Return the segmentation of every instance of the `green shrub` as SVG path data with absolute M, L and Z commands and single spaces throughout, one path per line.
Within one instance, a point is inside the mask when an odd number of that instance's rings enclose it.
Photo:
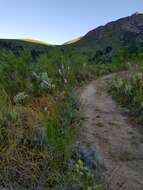
M 11 52 L 1 51 L 0 54 L 0 82 L 4 87 L 6 91 L 9 95 L 13 97 L 15 95 L 20 91 L 25 91 L 29 82 L 31 75 L 32 68 L 33 66 L 31 58 L 32 59 L 29 49 L 25 49 L 21 54 L 21 56 L 17 56 L 15 55 Z
M 67 178 L 69 178 L 65 180 L 67 180 L 67 184 L 69 185 L 66 185 L 72 189 L 77 188 L 77 189 L 90 190 L 103 190 L 103 186 L 101 185 L 101 181 L 97 180 L 96 181 L 96 177 L 94 173 L 87 168 L 84 164 L 82 160 L 77 160 L 72 167 L 72 168 L 70 172 L 68 176 L 67 174 Z
M 139 122 L 143 123 L 143 116 L 142 118 L 143 110 L 143 75 L 142 73 L 138 73 L 133 75 L 129 78 L 130 79 L 124 78 L 126 79 L 122 78 L 119 77 L 115 78 L 110 87 L 110 91 L 113 97 L 122 105 L 126 107 L 130 110 L 130 113 L 136 117 Z
M 46 138 L 47 143 L 51 145 L 55 148 L 59 155 L 62 154 L 63 154 L 63 162 L 68 162 L 68 161 L 71 157 L 73 150 L 73 145 L 75 141 L 76 128 L 78 127 L 79 123 L 76 117 L 76 113 L 77 107 L 76 101 L 77 96 L 72 94 L 68 98 L 65 102 L 64 105 L 64 110 L 62 107 L 58 110 L 62 112 L 61 117 L 58 121 L 56 114 L 55 116 L 54 114 L 45 120 L 45 124 L 47 133 L 47 140 Z
M 10 100 L 7 94 L 3 88 L 1 86 L 0 88 L 0 128 L 3 126 L 7 116 L 11 109 L 11 105 Z

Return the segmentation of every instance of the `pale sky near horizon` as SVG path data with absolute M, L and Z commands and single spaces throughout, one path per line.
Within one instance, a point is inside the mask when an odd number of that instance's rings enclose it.
M 143 0 L 87 0 L 0 0 L 0 23 L 1 27 L 0 32 L 0 38 L 31 38 L 40 40 L 45 41 L 49 43 L 56 44 L 60 44 L 86 34 L 90 30 L 94 29 L 98 26 L 103 25 L 110 21 L 118 19 L 122 17 L 128 16 L 136 12 L 143 12 Z

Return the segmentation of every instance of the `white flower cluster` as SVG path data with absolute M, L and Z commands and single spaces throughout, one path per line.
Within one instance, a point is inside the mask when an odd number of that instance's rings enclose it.
M 32 76 L 33 76 L 34 79 L 40 83 L 40 87 L 43 89 L 46 89 L 51 90 L 55 88 L 55 86 L 52 81 L 53 80 L 48 77 L 48 73 L 46 72 L 42 72 L 42 73 L 38 75 L 37 73 L 33 72 Z
M 29 95 L 25 94 L 25 92 L 21 92 L 19 93 L 15 96 L 14 97 L 13 101 L 14 99 L 14 103 L 18 104 L 22 104 L 26 103 L 29 99 Z
M 43 72 L 40 77 L 41 81 L 40 85 L 42 89 L 43 88 L 48 88 L 50 90 L 55 88 L 55 86 L 52 81 L 53 80 L 49 78 L 47 72 Z

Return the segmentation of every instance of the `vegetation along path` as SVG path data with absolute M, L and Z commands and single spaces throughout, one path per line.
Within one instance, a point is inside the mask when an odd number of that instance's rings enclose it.
M 103 160 L 102 162 L 98 161 L 99 167 L 104 168 L 105 177 L 106 185 L 106 189 L 115 190 L 121 189 L 122 190 L 143 190 L 143 141 L 140 139 L 143 139 L 142 134 L 138 131 L 137 127 L 130 123 L 128 118 L 121 108 L 117 104 L 107 92 L 106 88 L 113 78 L 114 74 L 112 74 L 99 79 L 88 84 L 81 89 L 81 110 L 83 114 L 87 119 L 81 128 L 79 138 L 80 146 L 83 148 L 95 150 L 98 152 L 98 157 L 100 156 Z

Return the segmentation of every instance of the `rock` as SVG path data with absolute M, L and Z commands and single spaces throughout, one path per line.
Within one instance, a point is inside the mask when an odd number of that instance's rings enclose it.
M 105 171 L 104 162 L 100 154 L 97 150 L 97 149 L 90 148 L 80 147 L 79 152 L 80 159 L 82 160 L 89 169 L 94 170 L 97 177 L 101 177 L 103 173 L 104 169 Z
M 45 140 L 46 132 L 44 127 L 38 127 L 34 129 L 33 134 L 33 145 L 36 146 L 41 147 L 45 144 Z

